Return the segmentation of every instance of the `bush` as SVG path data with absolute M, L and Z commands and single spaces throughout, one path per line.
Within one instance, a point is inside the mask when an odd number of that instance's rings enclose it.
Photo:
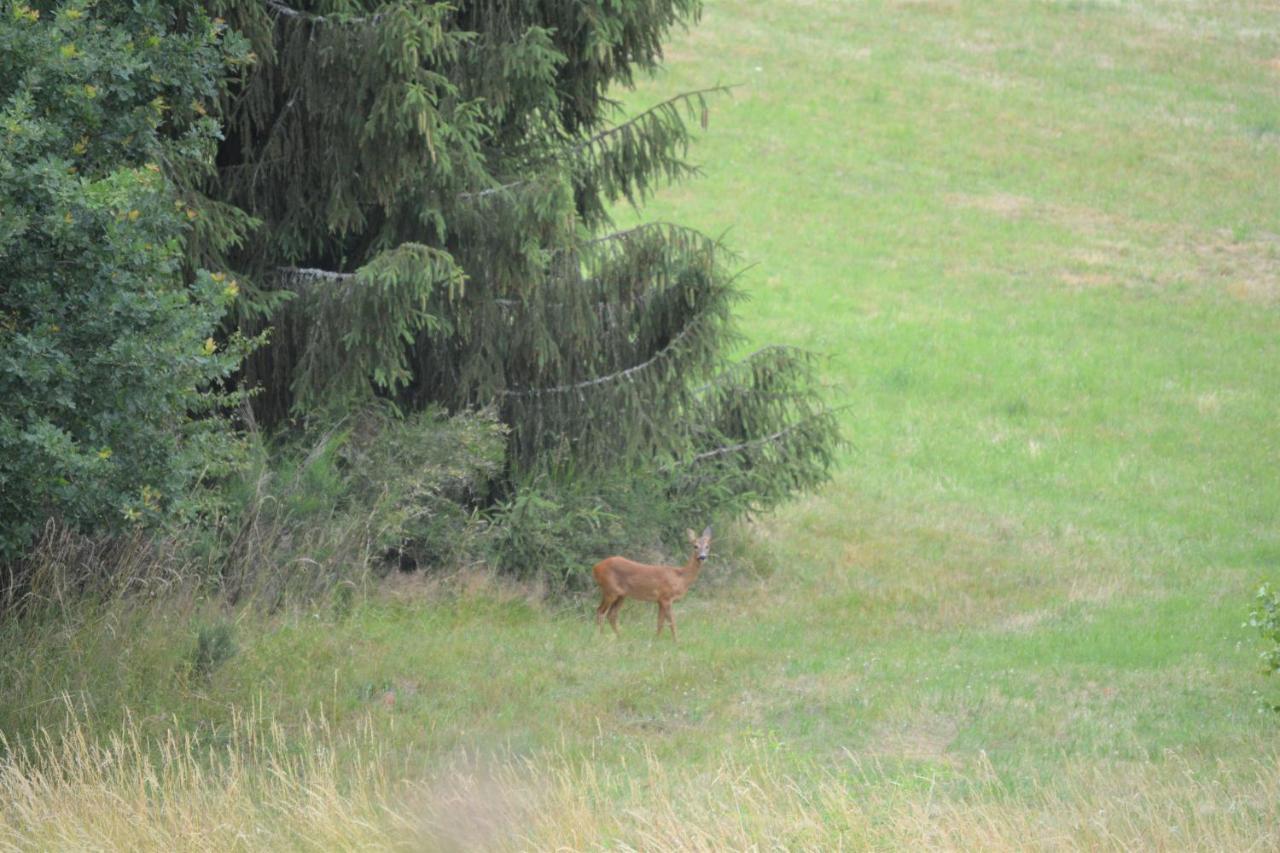
M 208 680 L 216 669 L 236 654 L 237 649 L 234 637 L 234 625 L 228 622 L 197 626 L 196 641 L 189 658 L 189 667 L 191 675 L 199 679 Z
M 465 413 L 449 417 L 437 409 L 400 417 L 379 410 L 354 414 L 326 433 L 296 437 L 271 450 L 259 444 L 245 473 L 228 485 L 226 511 L 195 545 L 205 549 L 204 561 L 216 570 L 231 600 L 251 592 L 272 606 L 288 595 L 307 596 L 327 592 L 344 581 L 358 580 L 368 572 L 401 567 L 453 566 L 475 556 L 482 527 L 475 514 L 504 468 L 505 430 L 490 413 Z
M 455 565 L 474 556 L 478 529 L 476 510 L 487 503 L 495 483 L 504 474 L 506 430 L 492 411 L 448 416 L 436 407 L 401 419 L 364 416 L 341 452 L 342 463 L 351 473 L 354 493 L 361 502 L 378 506 L 385 519 L 379 547 L 400 557 L 403 567 Z
M 0 28 L 0 564 L 14 561 L 50 517 L 78 530 L 114 532 L 196 512 L 192 485 L 228 469 L 237 447 L 219 407 L 231 401 L 219 384 L 243 359 L 243 341 L 218 342 L 213 335 L 237 285 L 218 273 L 183 274 L 184 238 L 199 211 L 183 200 L 178 187 L 210 164 L 219 129 L 202 106 L 217 98 L 225 65 L 242 50 L 191 2 L 85 2 L 60 3 L 54 13 L 42 13 L 21 3 L 8 4 Z
M 1270 584 L 1264 583 L 1255 594 L 1254 605 L 1246 625 L 1258 630 L 1269 645 L 1260 655 L 1265 673 L 1270 674 L 1280 672 L 1280 593 L 1272 589 Z M 1280 710 L 1280 705 L 1275 705 L 1276 710 Z

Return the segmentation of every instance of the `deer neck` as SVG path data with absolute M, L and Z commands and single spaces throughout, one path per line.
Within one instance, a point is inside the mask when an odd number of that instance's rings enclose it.
M 677 570 L 679 575 L 684 583 L 686 589 L 694 583 L 702 567 L 702 561 L 699 560 L 696 552 L 690 556 L 686 564 Z

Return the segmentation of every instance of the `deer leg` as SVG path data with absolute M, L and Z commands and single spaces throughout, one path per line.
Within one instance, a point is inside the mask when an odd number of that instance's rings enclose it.
M 667 620 L 671 630 L 673 642 L 677 642 L 677 637 L 676 626 L 672 607 L 670 603 L 668 603 L 666 608 L 667 614 Z
M 607 617 L 616 635 L 620 637 L 620 633 L 618 627 L 618 613 L 625 597 L 620 595 L 612 602 L 607 611 Z
M 596 611 L 596 623 L 598 632 L 603 630 L 603 619 L 612 602 L 607 592 L 603 594 L 602 600 Z
M 673 635 L 674 637 L 674 623 L 672 617 L 670 603 L 658 601 L 658 621 L 657 636 L 660 638 L 664 623 L 672 625 Z

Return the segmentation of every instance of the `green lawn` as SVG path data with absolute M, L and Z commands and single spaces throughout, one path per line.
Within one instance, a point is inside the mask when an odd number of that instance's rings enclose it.
M 1206 757 L 1250 757 L 1274 730 L 1274 720 L 1255 714 L 1254 639 L 1239 628 L 1254 585 L 1280 569 L 1280 369 L 1280 98 L 1280 37 L 1265 3 L 1105 2 L 713 3 L 703 24 L 672 48 L 669 73 L 637 94 L 636 103 L 710 79 L 741 83 L 696 151 L 707 178 L 665 194 L 645 212 L 730 232 L 749 264 L 746 324 L 754 341 L 786 340 L 822 351 L 833 396 L 850 407 L 845 423 L 853 446 L 831 488 L 763 522 L 785 566 L 769 583 L 755 627 L 788 662 L 778 668 L 820 698 L 815 707 L 784 689 L 766 701 L 783 737 L 819 752 L 825 743 L 873 745 L 878 721 L 946 733 L 941 755 L 986 753 L 999 763 L 1048 769 L 1063 756 L 1159 756 L 1165 748 Z
M 851 443 L 827 489 L 721 537 L 719 550 L 768 549 L 778 568 L 765 578 L 725 577 L 713 559 L 691 596 L 676 606 L 681 642 L 653 641 L 653 607 L 627 604 L 621 642 L 594 633 L 591 601 L 546 604 L 477 578 L 477 592 L 431 592 L 410 582 L 344 617 L 296 615 L 239 631 L 240 650 L 200 692 L 157 692 L 155 683 L 184 654 L 190 627 L 177 619 L 123 647 L 98 626 L 68 632 L 66 643 L 86 666 L 80 683 L 30 676 L 32 703 L 68 690 L 94 714 L 131 707 L 135 726 L 195 730 L 216 746 L 237 713 L 275 721 L 298 739 L 342 737 L 351 761 L 382 762 L 394 778 L 431 779 L 462 762 L 476 791 L 520 791 L 496 835 L 452 834 L 447 820 L 420 831 L 437 844 L 711 849 L 746 846 L 1223 847 L 1280 845 L 1280 717 L 1258 710 L 1280 687 L 1258 676 L 1258 639 L 1241 627 L 1258 581 L 1280 578 L 1280 43 L 1274 4 L 1260 0 L 897 0 L 710 0 L 701 23 L 671 43 L 668 71 L 626 98 L 632 107 L 715 82 L 734 83 L 693 152 L 705 178 L 662 192 L 643 214 L 723 232 L 746 263 L 745 348 L 783 341 L 816 349 Z M 410 844 L 373 808 L 370 835 L 333 836 L 334 843 Z M 28 825 L 0 807 L 0 840 Z M 299 829 L 284 844 L 326 846 Z M 307 735 L 304 718 L 333 727 Z

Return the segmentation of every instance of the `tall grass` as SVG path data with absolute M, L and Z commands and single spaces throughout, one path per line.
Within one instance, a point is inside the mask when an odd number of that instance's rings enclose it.
M 788 765 L 766 751 L 732 756 L 698 772 L 643 752 L 619 767 L 550 753 L 523 759 L 460 755 L 423 769 L 398 760 L 381 746 L 371 722 L 341 736 L 322 720 L 310 720 L 296 731 L 248 717 L 237 718 L 230 740 L 214 748 L 174 734 L 153 742 L 129 724 L 104 741 L 85 731 L 72 716 L 68 730 L 26 748 L 8 749 L 0 764 L 0 850 L 186 850 L 487 849 L 743 850 L 934 849 L 1273 849 L 1280 841 L 1280 754 L 1271 752 L 1246 767 L 1198 769 L 1169 754 L 1157 763 L 1065 764 L 1057 780 L 1014 791 L 984 757 L 960 774 L 937 770 L 905 779 L 873 762 L 839 754 L 822 763 Z

